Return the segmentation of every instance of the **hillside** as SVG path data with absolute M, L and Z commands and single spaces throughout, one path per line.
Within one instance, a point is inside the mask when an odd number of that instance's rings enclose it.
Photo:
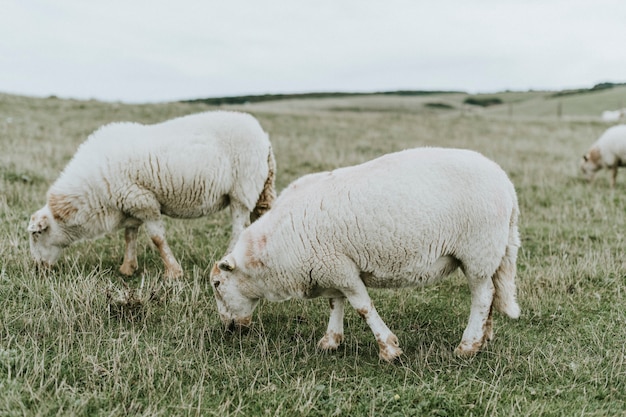
M 250 106 L 265 110 L 295 110 L 354 111 L 426 113 L 451 113 L 458 112 L 500 116 L 587 118 L 599 118 L 603 111 L 619 109 L 626 106 L 626 85 L 622 84 L 605 83 L 586 89 L 555 91 L 509 91 L 485 94 L 471 94 L 455 91 L 398 91 L 367 93 L 311 93 L 209 98 L 184 101 L 186 103 L 228 106 Z M 487 106 L 467 104 L 475 101 L 501 103 Z

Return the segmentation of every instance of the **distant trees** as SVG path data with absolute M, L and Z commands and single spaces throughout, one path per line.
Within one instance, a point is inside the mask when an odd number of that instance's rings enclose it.
M 493 96 L 469 96 L 464 100 L 464 104 L 475 105 L 483 107 L 487 107 L 501 104 L 504 102 L 499 97 Z

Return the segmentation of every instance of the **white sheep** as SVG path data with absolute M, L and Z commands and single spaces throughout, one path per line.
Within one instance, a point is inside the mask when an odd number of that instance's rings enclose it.
M 617 125 L 611 127 L 605 131 L 583 156 L 580 165 L 581 170 L 585 178 L 591 181 L 594 177 L 596 172 L 603 168 L 611 169 L 611 178 L 610 183 L 611 187 L 615 186 L 618 167 L 626 165 L 626 125 Z
M 179 278 L 183 271 L 166 241 L 162 215 L 177 218 L 196 218 L 209 215 L 230 205 L 232 216 L 231 246 L 247 225 L 269 209 L 275 197 L 274 186 L 275 162 L 268 136 L 254 117 L 246 113 L 215 111 L 185 116 L 154 125 L 144 125 L 136 123 L 114 123 L 106 125 L 89 136 L 48 191 L 46 205 L 31 216 L 29 225 L 31 254 L 38 264 L 53 265 L 64 248 L 76 241 L 95 237 L 124 228 L 126 245 L 124 259 L 120 269 L 123 275 L 132 275 L 137 268 L 136 241 L 139 227 L 144 224 L 164 263 L 166 277 Z
M 518 205 L 515 189 L 505 173 L 496 163 L 473 151 L 436 148 L 417 148 L 387 155 L 360 165 L 304 176 L 282 192 L 269 212 L 242 233 L 232 251 L 213 266 L 211 277 L 219 314 L 223 323 L 230 327 L 247 325 L 260 298 L 277 301 L 293 298 L 330 297 L 331 314 L 326 333 L 317 346 L 323 349 L 336 349 L 343 338 L 344 299 L 348 301 L 366 321 L 376 337 L 382 359 L 390 361 L 402 354 L 397 339 L 376 312 L 366 288 L 393 288 L 432 284 L 460 267 L 467 278 L 472 296 L 470 318 L 456 353 L 463 356 L 475 354 L 492 336 L 492 307 L 513 318 L 519 317 L 520 309 L 516 301 L 516 258 L 520 242 L 518 232 Z
M 626 109 L 620 109 L 616 110 L 609 110 L 603 111 L 601 117 L 604 122 L 610 123 L 617 122 L 622 118 L 623 118 L 625 113 L 624 110 Z

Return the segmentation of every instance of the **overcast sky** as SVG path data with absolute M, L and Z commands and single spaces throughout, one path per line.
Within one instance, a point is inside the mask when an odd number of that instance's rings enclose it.
M 496 0 L 312 0 L 216 0 L 0 0 L 0 92 L 40 96 L 134 102 L 151 102 L 195 98 L 254 94 L 330 91 L 437 90 L 461 90 L 471 92 L 589 87 L 602 81 L 626 82 L 626 0 L 532 0 L 518 1 Z

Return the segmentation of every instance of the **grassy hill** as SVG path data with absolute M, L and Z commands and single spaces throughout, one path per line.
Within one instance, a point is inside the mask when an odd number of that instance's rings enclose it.
M 40 99 L 0 94 L 0 392 L 0 415 L 291 416 L 365 415 L 510 416 L 610 416 L 626 414 L 626 264 L 623 257 L 626 240 L 626 174 L 620 173 L 615 190 L 608 187 L 608 173 L 600 172 L 594 185 L 581 180 L 577 169 L 580 156 L 609 125 L 600 121 L 600 111 L 621 107 L 626 100 L 626 86 L 554 96 L 554 92 L 505 92 L 483 96 L 497 96 L 503 104 L 485 107 L 465 105 L 466 93 L 415 95 L 382 94 L 317 98 L 305 97 L 218 106 L 202 102 L 135 105 L 58 99 Z M 203 220 L 167 220 L 167 237 L 186 274 L 178 283 L 163 281 L 161 260 L 142 231 L 138 248 L 140 270 L 133 278 L 123 278 L 117 271 L 123 257 L 123 232 L 67 247 L 54 271 L 37 271 L 31 261 L 26 227 L 30 214 L 44 204 L 46 191 L 87 135 L 105 122 L 124 120 L 151 123 L 186 114 L 219 108 L 244 110 L 256 116 L 270 136 L 277 161 L 277 186 L 280 191 L 300 175 L 363 162 L 386 153 L 417 146 L 463 147 L 480 151 L 500 164 L 516 185 L 521 212 L 520 229 L 523 244 L 518 257 L 518 296 L 523 315 L 517 321 L 494 315 L 495 339 L 473 359 L 459 359 L 452 354 L 468 318 L 470 297 L 466 281 L 460 271 L 437 285 L 421 289 L 373 290 L 369 292 L 381 317 L 399 338 L 404 355 L 396 364 L 380 363 L 378 346 L 368 327 L 350 307 L 346 307 L 346 339 L 338 352 L 326 354 L 315 349 L 325 329 L 329 312 L 326 300 L 261 303 L 248 332 L 227 333 L 220 324 L 207 274 L 213 264 L 226 250 L 231 229 L 228 210 Z
M 599 118 L 604 110 L 620 109 L 626 106 L 626 85 L 622 84 L 605 83 L 586 89 L 555 91 L 510 91 L 488 94 L 471 94 L 455 91 L 395 91 L 372 93 L 324 93 L 290 94 L 209 98 L 185 101 L 184 103 L 215 105 L 248 105 L 255 104 L 258 108 L 269 109 L 273 108 L 290 109 L 345 111 L 414 112 L 450 111 L 455 110 L 464 112 L 483 111 L 488 115 L 501 116 L 546 117 L 584 117 Z M 502 104 L 485 106 L 471 105 L 472 101 L 480 102 L 495 101 Z

